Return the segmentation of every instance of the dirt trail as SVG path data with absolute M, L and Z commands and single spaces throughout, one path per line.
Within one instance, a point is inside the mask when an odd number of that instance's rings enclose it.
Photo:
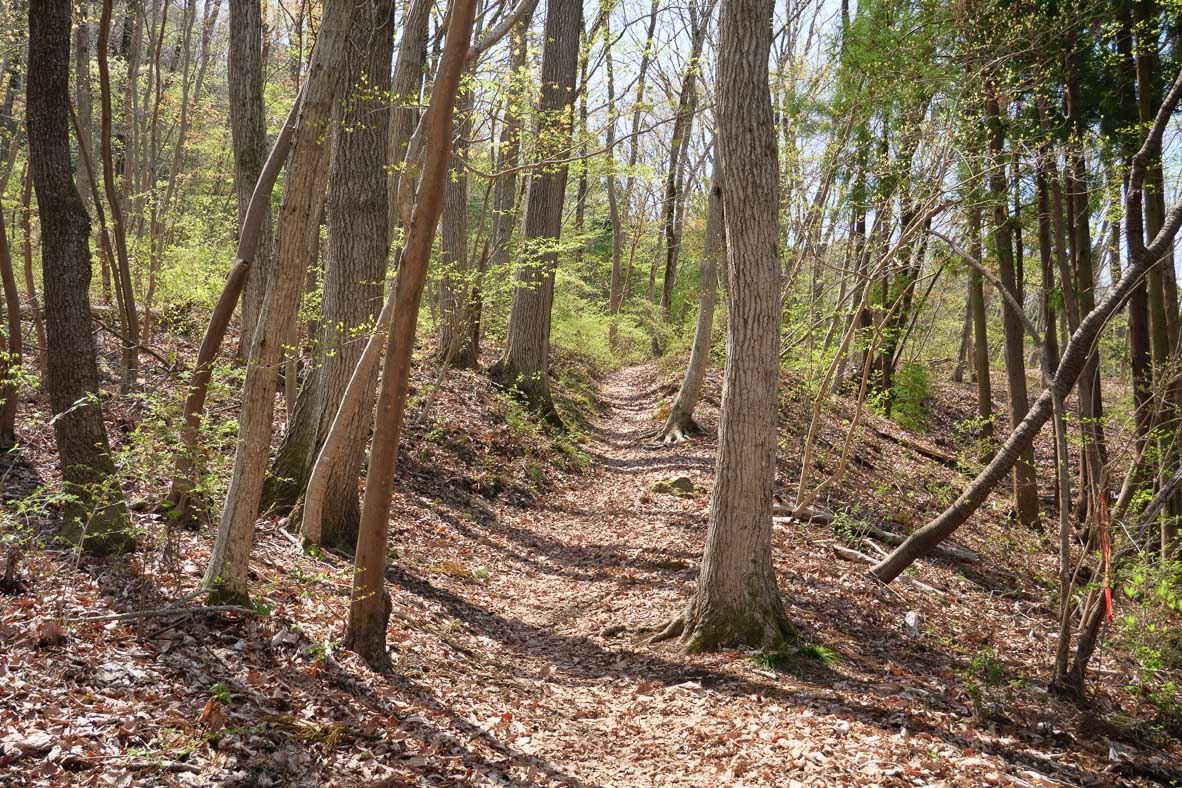
M 541 780 L 580 785 L 855 784 L 926 782 L 953 777 L 973 783 L 1007 773 L 1045 781 L 1040 772 L 1071 780 L 1078 772 L 1040 763 L 1010 743 L 995 745 L 1002 757 L 980 753 L 990 745 L 972 730 L 967 707 L 944 697 L 955 674 L 947 659 L 929 655 L 925 644 L 906 643 L 897 609 L 886 609 L 856 567 L 837 563 L 821 551 L 810 565 L 799 560 L 800 535 L 777 533 L 777 564 L 790 612 L 808 633 L 839 621 L 848 631 L 823 635 L 836 660 L 830 665 L 803 659 L 791 675 L 767 669 L 739 652 L 694 657 L 647 645 L 636 627 L 657 625 L 677 611 L 692 589 L 704 536 L 713 458 L 716 410 L 702 406 L 706 436 L 671 449 L 654 447 L 646 438 L 658 425 L 654 415 L 660 395 L 650 367 L 632 367 L 610 375 L 601 392 L 609 408 L 594 424 L 589 447 L 596 469 L 526 509 L 501 508 L 458 554 L 489 569 L 489 582 L 481 585 L 435 577 L 412 591 L 437 601 L 468 636 L 467 656 L 477 665 L 456 666 L 439 701 L 495 738 L 501 758 L 496 768 L 511 781 Z M 656 479 L 688 474 L 704 491 L 688 499 L 651 492 Z M 454 533 L 446 549 L 457 555 Z

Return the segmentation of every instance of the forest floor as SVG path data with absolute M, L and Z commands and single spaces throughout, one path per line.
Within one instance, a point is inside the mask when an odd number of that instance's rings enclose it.
M 696 656 L 646 644 L 647 632 L 675 614 L 693 589 L 706 525 L 717 420 L 717 374 L 700 412 L 705 435 L 669 449 L 652 445 L 658 407 L 670 394 L 670 381 L 648 366 L 618 370 L 603 380 L 585 444 L 574 460 L 544 443 L 513 447 L 514 414 L 492 408 L 487 382 L 471 372 L 451 374 L 434 407 L 451 415 L 412 434 L 391 517 L 392 675 L 375 675 L 350 653 L 336 648 L 347 611 L 351 565 L 342 555 L 305 553 L 274 516 L 261 522 L 252 566 L 260 615 L 139 616 L 197 587 L 213 534 L 179 534 L 130 562 L 82 560 L 44 540 L 21 559 L 23 590 L 0 598 L 0 783 L 151 785 L 720 785 L 1105 785 L 1181 781 L 1182 748 L 1114 678 L 1131 670 L 1112 649 L 1101 650 L 1087 707 L 1078 707 L 1043 692 L 1055 629 L 1045 590 L 1049 554 L 982 527 L 961 543 L 989 559 L 980 565 L 924 561 L 906 582 L 883 588 L 866 577 L 863 564 L 836 559 L 833 545 L 866 542 L 829 526 L 776 523 L 775 558 L 784 600 L 805 645 L 775 660 L 738 651 Z M 869 512 L 904 529 L 930 513 L 961 480 L 938 447 L 871 416 L 868 442 L 860 448 L 834 510 Z M 696 487 L 686 496 L 656 492 L 657 482 L 684 474 Z M 785 445 L 797 445 L 801 425 L 788 419 Z M 998 494 L 985 524 L 1005 523 Z M 831 441 L 840 434 L 842 413 L 832 414 Z

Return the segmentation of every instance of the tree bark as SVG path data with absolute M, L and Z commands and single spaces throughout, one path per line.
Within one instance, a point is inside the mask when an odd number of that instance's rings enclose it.
M 1084 148 L 1085 122 L 1083 117 L 1082 92 L 1078 46 L 1073 42 L 1069 51 L 1064 106 L 1071 138 L 1068 145 L 1065 178 L 1071 259 L 1075 275 L 1075 287 L 1080 315 L 1088 314 L 1095 308 L 1096 300 L 1090 220 L 1089 194 Z M 1087 490 L 1094 489 L 1101 494 L 1106 494 L 1101 485 L 1107 460 L 1104 432 L 1099 350 L 1096 346 L 1086 360 L 1079 391 L 1080 419 L 1084 459 L 1082 467 L 1085 483 L 1081 485 L 1081 508 L 1095 504 Z
M 517 391 L 531 408 L 553 424 L 561 423 L 552 403 L 548 373 L 549 343 L 556 267 L 568 168 L 566 163 L 544 167 L 533 174 L 527 195 L 522 237 L 527 247 L 517 268 L 504 355 L 489 373 L 502 385 Z M 582 4 L 576 0 L 552 0 L 547 8 L 541 75 L 542 85 L 539 103 L 538 154 L 541 160 L 563 160 L 569 155 L 573 100 L 577 71 L 580 32 L 582 25 Z
M 47 341 L 45 323 L 34 281 L 32 241 L 32 207 L 31 203 L 32 189 L 32 173 L 30 168 L 26 167 L 21 202 L 21 219 L 23 262 L 23 276 L 30 314 L 37 338 L 37 351 L 34 355 L 37 365 L 44 374 L 46 365 Z
M 665 261 L 661 303 L 662 311 L 667 319 L 670 315 L 681 237 L 676 220 L 676 209 L 681 191 L 684 185 L 684 164 L 698 102 L 697 79 L 707 26 L 713 11 L 713 1 L 708 1 L 706 6 L 700 13 L 691 5 L 691 46 L 681 89 L 670 145 L 669 167 L 666 178 L 664 204 L 665 216 L 664 230 L 665 248 Z
M 517 222 L 516 204 L 518 187 L 517 169 L 520 153 L 523 106 L 527 99 L 526 38 L 529 20 L 524 20 L 511 32 L 509 68 L 504 110 L 501 122 L 501 132 L 496 157 L 499 174 L 494 185 L 492 217 L 490 270 L 499 272 L 506 268 L 512 257 L 512 238 Z
M 442 212 L 444 183 L 449 163 L 453 109 L 474 23 L 475 0 L 453 0 L 445 44 L 432 94 L 430 113 L 430 137 L 433 143 L 429 149 L 395 288 L 395 311 L 387 342 L 358 541 L 346 643 L 374 669 L 387 669 L 386 630 L 390 604 L 385 588 L 386 540 L 390 502 L 393 488 L 420 303 L 437 222 Z
M 608 115 L 606 128 L 607 184 L 607 194 L 611 227 L 611 269 L 609 289 L 609 315 L 615 316 L 620 310 L 622 291 L 622 254 L 624 239 L 624 231 L 619 203 L 616 169 L 616 124 L 617 116 L 615 106 L 616 98 L 614 62 L 612 52 L 611 3 L 605 3 L 602 10 L 604 29 L 604 51 L 608 105 Z M 610 329 L 614 341 L 617 324 L 613 321 Z
M 387 184 L 388 207 L 388 223 L 390 227 L 405 225 L 408 217 L 401 217 L 402 198 L 399 193 L 401 176 L 409 162 L 404 162 L 411 137 L 419 121 L 419 107 L 426 60 L 427 37 L 432 4 L 429 0 L 411 0 L 407 9 L 398 50 L 398 56 L 391 84 L 391 98 L 392 104 L 387 147 L 387 160 L 391 168 Z
M 456 101 L 456 128 L 449 174 L 446 181 L 441 227 L 439 266 L 440 330 L 437 354 L 440 362 L 462 370 L 478 367 L 478 359 L 471 341 L 472 336 L 468 320 L 470 309 L 469 291 L 474 284 L 468 252 L 468 177 L 467 173 L 468 139 L 472 133 L 472 116 L 475 106 L 475 74 L 471 69 L 465 72 L 473 77 L 466 85 L 462 85 Z
M 965 371 L 967 367 L 972 341 L 972 333 L 974 325 L 973 316 L 973 282 L 971 274 L 966 288 L 964 318 L 958 350 L 950 382 L 958 384 L 963 383 Z
M 47 312 L 47 376 L 45 381 L 54 415 L 53 423 L 66 493 L 72 497 L 65 507 L 64 536 L 92 555 L 122 553 L 134 548 L 126 507 L 114 476 L 115 472 L 103 421 L 89 299 L 90 272 L 89 221 L 73 179 L 69 145 L 69 77 L 71 0 L 45 0 L 29 6 L 29 69 L 26 99 L 30 165 L 41 221 L 42 263 Z
M 230 0 L 229 16 L 228 84 L 230 121 L 235 170 L 235 192 L 237 200 L 239 227 L 244 222 L 256 186 L 268 155 L 262 52 L 263 36 L 260 0 Z M 241 306 L 241 325 L 238 354 L 245 360 L 254 334 L 271 270 L 272 238 L 271 204 L 269 198 L 262 207 L 256 248 L 252 256 L 253 276 L 247 278 Z
M 1149 329 L 1153 366 L 1167 391 L 1161 406 L 1164 411 L 1162 422 L 1170 423 L 1182 407 L 1182 382 L 1170 379 L 1171 349 L 1178 347 L 1178 304 L 1174 265 L 1174 245 L 1171 241 L 1148 276 L 1148 293 Z M 1160 101 L 1160 60 L 1158 50 L 1160 11 L 1156 0 L 1139 0 L 1133 4 L 1133 18 L 1136 41 L 1135 73 L 1138 90 L 1138 117 L 1143 124 L 1152 123 L 1155 108 Z M 1143 193 L 1145 212 L 1145 232 L 1151 238 L 1162 228 L 1166 210 L 1164 181 L 1160 146 L 1150 151 Z M 1176 517 L 1166 516 L 1161 522 L 1161 548 L 1163 556 L 1171 556 L 1177 551 L 1178 529 Z M 1178 464 L 1182 448 L 1182 435 L 1173 446 L 1162 445 L 1163 465 L 1160 476 L 1167 478 Z M 1175 494 L 1170 506 L 1176 514 L 1182 511 L 1182 496 Z
M 718 47 L 717 116 L 725 213 L 729 294 L 727 353 L 715 481 L 704 553 L 695 592 L 684 610 L 657 639 L 679 636 L 687 652 L 742 646 L 776 650 L 794 637 L 779 594 L 771 553 L 771 510 L 775 470 L 780 312 L 780 257 L 778 225 L 778 159 L 768 79 L 772 0 L 722 0 Z
M 194 523 L 198 507 L 194 497 L 199 456 L 199 428 L 214 364 L 234 312 L 248 280 L 264 229 L 263 220 L 276 181 L 290 149 L 303 96 L 302 91 L 297 97 L 261 171 L 240 229 L 236 259 L 213 311 L 199 348 L 185 402 L 179 434 L 180 450 L 177 454 L 168 500 L 166 506 L 175 522 L 188 528 Z
M 243 390 L 234 468 L 204 586 L 210 589 L 210 604 L 239 604 L 248 602 L 247 573 L 272 433 L 276 372 L 283 357 L 283 348 L 295 316 L 310 250 L 315 250 L 319 232 L 318 211 L 323 198 L 328 166 L 329 140 L 326 134 L 332 106 L 341 92 L 347 34 L 357 5 L 353 0 L 327 0 L 310 64 L 286 178 L 274 270 L 251 346 Z

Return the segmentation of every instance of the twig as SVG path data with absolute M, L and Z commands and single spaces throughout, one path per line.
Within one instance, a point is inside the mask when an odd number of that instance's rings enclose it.
M 164 358 L 161 354 L 145 344 L 131 341 L 122 333 L 112 328 L 104 321 L 96 316 L 92 315 L 92 319 L 98 326 L 118 339 L 125 344 L 125 347 L 141 350 L 155 358 L 165 366 L 168 373 L 171 374 L 174 370 L 175 364 Z
M 79 618 L 70 620 L 69 623 L 90 623 L 153 617 L 186 616 L 209 612 L 239 612 L 254 615 L 260 615 L 255 610 L 238 605 L 231 605 L 227 604 L 192 607 L 171 606 L 148 610 Z

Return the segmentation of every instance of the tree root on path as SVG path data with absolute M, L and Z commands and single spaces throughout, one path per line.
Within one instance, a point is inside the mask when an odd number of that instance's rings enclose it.
M 657 644 L 678 638 L 684 634 L 686 625 L 686 614 L 683 612 L 672 619 L 656 634 L 649 638 L 647 642 L 651 645 Z

